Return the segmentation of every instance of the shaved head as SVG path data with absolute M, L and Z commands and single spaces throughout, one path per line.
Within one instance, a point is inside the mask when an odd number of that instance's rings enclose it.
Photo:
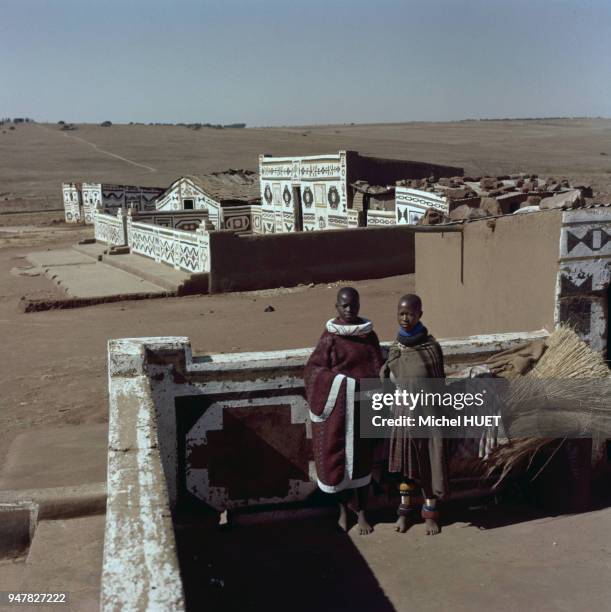
M 339 303 L 342 297 L 349 297 L 356 298 L 357 300 L 361 299 L 357 290 L 351 287 L 341 287 L 337 293 L 336 302 Z
M 422 310 L 422 303 L 421 299 L 418 295 L 414 294 L 406 294 L 401 297 L 399 301 L 399 305 L 405 305 L 413 309 Z
M 351 287 L 341 287 L 337 293 L 336 306 L 338 317 L 344 324 L 355 324 L 358 320 L 358 315 L 360 308 L 360 298 L 357 290 Z
M 400 298 L 397 311 L 397 315 L 399 326 L 405 331 L 409 332 L 417 326 L 422 316 L 422 302 L 419 296 L 415 294 L 406 294 Z

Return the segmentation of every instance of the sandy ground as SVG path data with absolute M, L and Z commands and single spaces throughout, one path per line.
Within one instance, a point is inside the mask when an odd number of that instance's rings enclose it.
M 462 165 L 468 173 L 502 173 L 526 171 L 565 176 L 611 192 L 611 120 L 569 120 L 559 121 L 337 126 L 243 130 L 191 130 L 181 127 L 115 126 L 108 128 L 81 125 L 77 132 L 61 133 L 56 126 L 20 125 L 14 131 L 0 130 L 0 212 L 61 206 L 60 183 L 66 180 L 84 180 L 164 186 L 180 175 L 239 167 L 256 169 L 258 154 L 311 154 L 347 148 L 366 154 Z M 62 294 L 46 277 L 20 275 L 16 268 L 28 266 L 24 256 L 31 251 L 67 247 L 92 234 L 92 228 L 70 227 L 58 222 L 62 214 L 48 213 L 39 218 L 28 215 L 0 215 L 0 338 L 4 341 L 0 375 L 0 462 L 4 461 L 11 440 L 34 427 L 107 422 L 106 345 L 108 338 L 157 335 L 189 335 L 195 354 L 305 347 L 314 345 L 333 307 L 337 286 L 322 285 L 285 290 L 114 303 L 81 309 L 22 314 L 17 307 L 21 296 L 46 297 Z M 597 534 L 608 533 L 609 514 L 547 524 L 527 522 L 522 529 L 491 530 L 486 542 L 476 540 L 478 531 L 456 524 L 432 544 L 436 553 L 427 557 L 428 543 L 418 536 L 404 538 L 410 552 L 408 568 L 397 561 L 402 554 L 390 527 L 381 527 L 372 539 L 353 543 L 374 570 L 382 593 L 372 609 L 384 609 L 386 595 L 397 608 L 438 609 L 465 593 L 460 609 L 482 608 L 486 604 L 508 610 L 601 608 L 608 602 L 609 590 L 602 577 L 609 570 L 608 541 L 599 540 Z M 354 282 L 361 292 L 364 315 L 374 319 L 380 338 L 389 340 L 395 333 L 394 310 L 398 296 L 413 289 L 413 276 Z M 391 595 L 396 584 L 403 595 L 406 576 L 410 579 L 407 601 Z M 437 580 L 440 572 L 447 576 L 444 589 L 421 588 Z M 572 575 L 572 562 L 583 569 Z M 268 303 L 274 306 L 275 312 L 263 312 Z M 367 596 L 379 597 L 375 588 Z
M 464 167 L 468 174 L 494 174 L 526 171 L 549 175 L 565 175 L 577 182 L 591 183 L 599 190 L 611 192 L 611 119 L 573 119 L 575 120 L 503 121 L 324 126 L 293 128 L 239 129 L 203 129 L 196 131 L 176 126 L 113 125 L 109 128 L 81 124 L 75 132 L 61 132 L 56 125 L 37 124 L 16 126 L 15 130 L 0 129 L 0 210 L 61 206 L 61 181 L 93 181 L 165 187 L 181 175 L 237 168 L 258 169 L 258 154 L 290 155 L 308 155 L 350 149 L 369 155 L 434 162 Z
M 235 294 L 160 299 L 100 305 L 86 308 L 22 314 L 17 307 L 21 296 L 42 297 L 61 294 L 51 281 L 43 277 L 18 276 L 15 269 L 28 266 L 25 256 L 33 250 L 68 247 L 83 237 L 92 236 L 92 228 L 81 229 L 64 225 L 47 227 L 15 226 L 16 233 L 0 232 L 0 335 L 3 341 L 3 366 L 0 371 L 0 462 L 14 436 L 34 426 L 105 422 L 107 418 L 106 344 L 109 338 L 163 335 L 190 336 L 195 354 L 234 351 L 252 351 L 313 346 L 321 333 L 324 321 L 332 315 L 337 285 L 323 285 Z M 394 305 L 400 295 L 413 289 L 413 276 L 354 282 L 361 292 L 363 314 L 373 317 L 382 339 L 390 339 L 394 332 Z M 263 312 L 268 304 L 275 308 L 275 312 Z
M 178 545 L 182 559 L 187 601 L 193 611 L 208 607 L 216 611 L 251 610 L 285 610 L 289 600 L 291 610 L 403 612 L 436 612 L 447 609 L 464 612 L 486 610 L 550 612 L 607 609 L 611 590 L 611 583 L 603 578 L 609 571 L 609 537 L 602 541 L 597 534 L 611 526 L 611 509 L 574 516 L 542 517 L 531 509 L 517 506 L 504 505 L 485 509 L 463 509 L 446 514 L 446 522 L 441 534 L 435 537 L 425 536 L 422 523 L 415 525 L 405 534 L 396 534 L 390 516 L 378 516 L 372 535 L 358 536 L 354 528 L 347 536 L 335 529 L 332 520 L 311 520 L 236 528 L 220 531 L 189 529 L 178 532 Z

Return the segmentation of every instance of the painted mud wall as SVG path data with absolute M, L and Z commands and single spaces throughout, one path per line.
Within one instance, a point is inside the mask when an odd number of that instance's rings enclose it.
M 610 328 L 611 276 L 611 207 L 600 207 L 589 209 L 569 210 L 563 213 L 563 223 L 560 242 L 560 262 L 557 276 L 556 293 L 556 323 L 569 323 L 581 337 L 593 348 L 611 358 Z
M 241 236 L 230 232 L 211 232 L 210 237 L 210 254 L 211 262 L 210 293 L 249 290 L 286 286 L 294 286 L 302 283 L 335 281 L 345 279 L 355 280 L 413 273 L 415 264 L 414 230 L 402 227 L 382 228 L 357 228 L 342 230 Z
M 524 329 L 553 329 L 556 285 L 562 212 L 558 210 L 497 218 L 495 222 L 481 221 L 464 224 L 463 232 L 416 234 L 415 250 L 418 263 L 416 270 L 416 290 L 423 300 L 423 320 L 432 333 L 438 337 L 449 337 L 491 333 L 515 332 Z
M 188 337 L 157 337 L 110 340 L 108 346 L 109 402 L 108 495 L 102 580 L 101 610 L 184 610 L 184 599 L 171 516 L 186 510 L 201 521 L 226 509 L 296 502 L 316 503 L 316 477 L 311 444 L 311 432 L 303 382 L 303 369 L 312 348 L 269 352 L 193 356 Z M 544 332 L 441 340 L 448 373 L 482 361 L 491 354 L 536 338 L 546 337 Z
M 207 210 L 210 221 L 216 229 L 220 227 L 220 221 L 221 207 L 220 203 L 211 198 L 197 185 L 187 177 L 183 177 L 174 182 L 162 196 L 155 202 L 156 210 L 162 212 L 184 210 L 184 200 L 188 199 L 193 201 L 193 210 Z

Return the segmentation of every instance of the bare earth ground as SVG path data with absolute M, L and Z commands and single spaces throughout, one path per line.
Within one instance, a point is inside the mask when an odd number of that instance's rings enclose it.
M 569 121 L 483 122 L 238 130 L 191 130 L 181 127 L 120 126 L 109 128 L 82 125 L 77 132 L 62 133 L 54 126 L 27 125 L 0 132 L 0 212 L 61 207 L 60 182 L 86 180 L 164 186 L 180 175 L 239 167 L 256 169 L 258 153 L 311 154 L 349 148 L 368 154 L 462 165 L 469 174 L 525 172 L 567 176 L 573 180 L 593 184 L 598 190 L 611 192 L 611 120 L 573 120 Z M 0 373 L 0 462 L 4 461 L 9 444 L 19 434 L 36 427 L 107 422 L 106 345 L 108 338 L 156 335 L 189 335 L 195 354 L 230 351 L 267 350 L 313 346 L 327 317 L 332 316 L 336 286 L 321 285 L 287 290 L 116 303 L 80 309 L 23 314 L 18 309 L 20 296 L 41 297 L 60 294 L 58 289 L 44 277 L 17 276 L 11 270 L 27 265 L 24 258 L 29 251 L 68 247 L 93 233 L 91 228 L 64 226 L 61 213 L 0 215 L 0 337 L 3 343 Z M 599 540 L 597 534 L 608 532 L 609 511 L 548 526 L 529 522 L 504 534 L 491 529 L 488 548 L 473 539 L 479 531 L 454 526 L 432 546 L 438 553 L 428 554 L 430 543 L 409 542 L 406 567 L 399 539 L 385 540 L 393 535 L 391 527 L 378 529 L 378 536 L 358 543 L 384 589 L 420 594 L 395 602 L 399 608 L 439 609 L 455 599 L 458 609 L 481 609 L 491 599 L 502 610 L 524 609 L 532 599 L 549 597 L 548 604 L 538 609 L 575 609 L 576 598 L 587 608 L 599 608 L 610 592 L 602 576 L 608 568 L 608 544 Z M 381 339 L 391 339 L 395 331 L 394 312 L 397 296 L 414 288 L 412 276 L 354 283 L 362 294 L 363 314 L 374 318 Z M 583 572 L 570 581 L 572 561 L 583 564 Z M 434 588 L 440 572 L 447 574 L 444 588 Z M 487 562 L 477 566 L 467 555 L 483 556 Z M 502 600 L 495 599 L 495 583 L 501 590 Z M 492 568 L 494 575 L 479 575 L 484 568 Z M 274 305 L 275 312 L 263 312 L 267 304 Z M 406 591 L 404 578 L 413 574 Z
M 257 154 L 310 154 L 349 148 L 368 154 L 462 165 L 469 174 L 527 171 L 568 176 L 611 192 L 611 120 L 577 120 L 392 124 L 259 129 L 191 130 L 185 127 L 115 125 L 109 128 L 83 124 L 74 132 L 60 132 L 55 125 L 18 125 L 15 130 L 0 129 L 0 212 L 61 207 L 60 183 L 64 180 L 85 180 L 165 186 L 180 175 L 239 167 L 257 169 Z M 61 224 L 61 212 L 41 215 L 0 214 L 0 328 L 4 345 L 4 366 L 0 371 L 0 459 L 14 433 L 36 424 L 76 423 L 106 419 L 105 344 L 109 337 L 169 334 L 190 335 L 196 352 L 276 349 L 314 345 L 324 319 L 331 314 L 334 291 L 325 286 L 294 292 L 272 292 L 270 299 L 257 294 L 184 298 L 102 305 L 93 308 L 23 315 L 16 310 L 19 299 L 24 293 L 36 298 L 58 290 L 44 278 L 19 277 L 9 274 L 12 268 L 26 265 L 22 258 L 31 250 L 69 246 L 93 231 Z M 389 339 L 394 332 L 393 313 L 395 298 L 411 287 L 409 278 L 360 282 L 364 311 L 375 319 L 382 338 Z M 262 312 L 269 301 L 277 308 L 275 313 Z
M 575 119 L 568 120 L 506 121 L 320 126 L 315 127 L 236 129 L 203 129 L 196 131 L 184 127 L 166 126 L 114 125 L 109 128 L 81 124 L 76 131 L 61 132 L 56 125 L 45 124 L 19 125 L 12 131 L 0 126 L 0 210 L 61 206 L 60 185 L 62 181 L 93 181 L 165 187 L 181 175 L 237 168 L 258 169 L 258 154 L 315 154 L 347 149 L 357 150 L 363 154 L 433 162 L 461 166 L 470 174 L 494 174 L 526 171 L 548 175 L 564 175 L 577 182 L 591 183 L 597 190 L 611 192 L 611 119 Z
M 86 308 L 23 314 L 17 310 L 20 296 L 43 297 L 60 291 L 45 277 L 24 277 L 11 274 L 12 269 L 26 266 L 25 255 L 30 251 L 70 246 L 83 236 L 92 236 L 92 230 L 60 225 L 52 228 L 15 228 L 23 234 L 0 235 L 0 334 L 3 340 L 3 366 L 0 371 L 0 461 L 14 435 L 36 425 L 49 425 L 106 422 L 107 416 L 106 342 L 110 338 L 159 335 L 182 335 L 191 337 L 195 354 L 232 351 L 251 351 L 314 346 L 321 332 L 324 321 L 332 315 L 337 286 L 324 285 L 236 294 L 174 298 L 115 303 Z M 363 313 L 375 318 L 382 338 L 391 338 L 394 330 L 394 305 L 399 295 L 414 289 L 412 276 L 355 282 L 362 295 Z M 275 307 L 275 312 L 263 312 L 268 303 Z

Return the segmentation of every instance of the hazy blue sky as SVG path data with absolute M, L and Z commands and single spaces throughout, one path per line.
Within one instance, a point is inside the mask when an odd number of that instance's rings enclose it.
M 0 116 L 30 116 L 38 120 L 95 121 L 246 122 L 250 125 L 268 125 L 458 119 L 470 117 L 577 116 L 611 116 L 611 0 L 284 0 L 0 0 Z

